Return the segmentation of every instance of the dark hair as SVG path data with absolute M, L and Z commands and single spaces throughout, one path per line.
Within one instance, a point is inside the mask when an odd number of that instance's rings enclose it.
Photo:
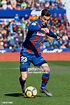
M 43 15 L 47 16 L 50 16 L 51 14 L 49 10 L 45 9 L 43 11 L 42 9 L 41 16 L 45 16 Z

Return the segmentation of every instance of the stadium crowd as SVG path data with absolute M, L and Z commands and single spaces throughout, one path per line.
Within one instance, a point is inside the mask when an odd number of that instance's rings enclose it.
M 16 48 L 22 48 L 22 44 L 24 40 L 25 41 L 26 36 L 30 22 L 30 21 L 40 18 L 37 16 L 28 16 L 27 13 L 24 17 L 20 18 L 17 13 L 16 15 L 15 13 L 15 17 L 12 19 L 5 19 L 7 20 L 2 19 L 0 22 L 0 49 L 8 48 L 10 49 L 14 49 L 14 52 Z M 66 15 L 65 13 L 63 17 L 62 14 L 59 14 L 58 17 L 56 12 L 54 15 L 55 16 L 51 16 L 51 20 L 48 23 L 48 28 L 52 30 L 55 34 L 60 36 L 61 37 L 59 41 L 57 41 L 57 40 L 50 37 L 44 37 L 43 44 L 42 48 L 70 48 L 70 25 L 66 16 Z M 40 1 L 34 0 L 36 1 L 30 0 L 0 0 L 0 9 L 15 9 L 19 10 L 24 9 L 42 9 L 46 8 L 51 9 L 64 9 L 64 5 L 62 4 L 61 0 L 38 0 Z
M 64 8 L 64 6 L 61 1 L 62 0 L 0 0 L 0 9 L 5 9 L 3 10 L 10 9 L 12 10 L 13 9 L 19 10 L 24 9 L 44 9 L 45 8 L 52 9 L 56 8 L 57 9 L 62 8 L 60 9 Z

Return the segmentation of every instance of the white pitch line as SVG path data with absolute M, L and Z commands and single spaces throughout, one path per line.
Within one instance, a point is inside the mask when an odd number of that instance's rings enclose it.
M 6 69 L 20 69 L 18 68 L 0 68 L 1 69 L 5 70 Z
M 44 72 L 40 71 L 42 70 L 38 68 L 29 68 L 28 71 L 28 73 L 33 73 L 38 74 L 39 72 L 39 74 Z M 7 70 L 5 69 L 11 70 L 18 69 L 19 70 L 21 68 L 0 68 L 0 69 Z

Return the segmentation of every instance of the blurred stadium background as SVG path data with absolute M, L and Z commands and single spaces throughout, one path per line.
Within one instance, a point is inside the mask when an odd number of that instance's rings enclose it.
M 69 8 L 67 1 L 69 0 L 64 1 L 66 0 L 0 0 L 0 52 L 20 52 L 21 48 L 22 48 L 22 44 L 26 37 L 26 34 L 28 30 L 28 26 L 30 22 L 31 21 L 37 19 L 40 15 L 42 9 L 46 8 L 50 10 L 51 14 L 51 19 L 48 23 L 48 26 L 53 32 L 61 37 L 59 41 L 50 37 L 48 37 L 44 38 L 43 42 L 43 46 L 41 46 L 41 52 L 70 52 L 70 25 L 69 20 L 70 22 L 69 15 L 70 13 L 68 8 Z M 66 5 L 67 2 L 67 7 Z M 67 10 L 68 12 L 65 11 Z M 55 49 L 57 50 L 54 50 Z

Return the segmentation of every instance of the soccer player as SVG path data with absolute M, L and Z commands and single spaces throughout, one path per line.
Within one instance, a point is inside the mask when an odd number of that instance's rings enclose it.
M 52 31 L 48 29 L 47 23 L 50 19 L 51 14 L 50 14 L 49 10 L 45 9 L 43 10 L 42 10 L 40 18 L 37 20 L 32 21 L 29 26 L 28 29 L 28 31 L 26 39 L 24 43 L 23 42 L 23 47 L 20 54 L 20 78 L 19 78 L 23 93 L 24 93 L 26 87 L 27 71 L 30 66 L 30 63 L 33 63 L 35 67 L 36 66 L 37 66 L 41 68 L 42 68 L 43 72 L 42 77 L 42 81 L 41 85 L 40 90 L 41 93 L 45 93 L 46 95 L 51 97 L 52 95 L 53 94 L 49 92 L 46 88 L 46 86 L 49 80 L 50 76 L 50 69 L 47 63 L 47 62 L 42 56 L 40 52 L 40 47 L 42 43 L 43 38 L 45 35 L 48 36 L 58 39 L 59 39 L 59 36 L 55 35 Z

